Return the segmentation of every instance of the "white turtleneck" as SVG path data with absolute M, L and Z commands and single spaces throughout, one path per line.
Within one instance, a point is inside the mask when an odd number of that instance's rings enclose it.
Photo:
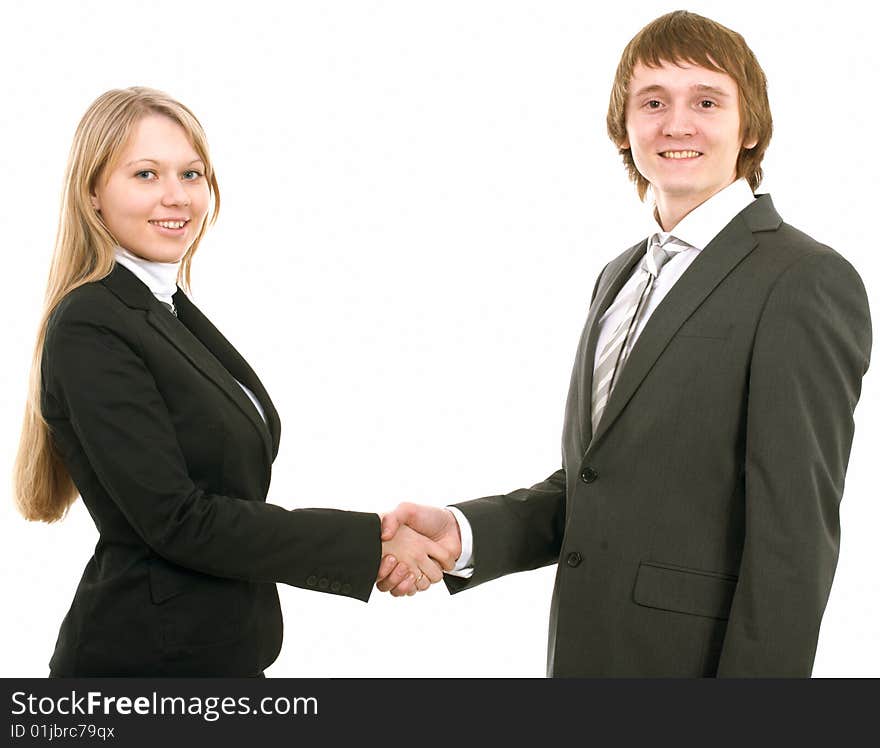
M 144 283 L 155 297 L 160 301 L 173 306 L 172 295 L 178 291 L 177 280 L 180 262 L 168 263 L 163 263 L 147 260 L 136 255 L 118 245 L 115 249 L 115 260 L 132 272 L 140 281 Z M 239 385 L 252 402 L 265 423 L 266 417 L 263 408 L 252 391 L 236 380 Z
M 144 259 L 119 246 L 115 248 L 115 260 L 127 268 L 146 285 L 156 298 L 165 303 L 173 305 L 172 296 L 177 290 L 177 280 L 180 262 L 166 263 L 157 262 Z

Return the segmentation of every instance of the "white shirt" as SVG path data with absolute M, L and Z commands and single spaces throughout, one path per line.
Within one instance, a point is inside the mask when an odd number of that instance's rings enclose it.
M 117 245 L 115 251 L 115 258 L 118 263 L 124 266 L 137 276 L 149 289 L 157 299 L 167 304 L 173 304 L 172 297 L 177 290 L 177 280 L 180 262 L 168 263 L 161 263 L 144 259 Z
M 124 266 L 146 285 L 153 295 L 160 301 L 173 306 L 172 296 L 177 290 L 177 279 L 180 262 L 164 263 L 146 260 L 117 245 L 115 249 L 115 258 L 118 263 Z M 236 380 L 241 388 L 253 403 L 263 420 L 267 422 L 264 410 L 253 392 Z
M 648 232 L 659 234 L 661 243 L 671 234 L 691 247 L 675 253 L 663 266 L 655 281 L 644 311 L 627 344 L 628 351 L 638 338 L 651 315 L 666 295 L 700 253 L 727 225 L 738 214 L 755 199 L 748 182 L 744 179 L 738 179 L 695 208 L 680 221 L 671 232 L 664 232 L 657 222 L 653 207 Z M 637 263 L 630 277 L 598 322 L 598 335 L 594 365 L 594 372 L 601 352 L 626 313 L 625 305 L 619 303 L 641 282 L 642 276 Z M 468 578 L 472 575 L 473 543 L 472 528 L 462 512 L 454 507 L 447 507 L 452 511 L 458 521 L 462 539 L 462 552 L 451 575 Z

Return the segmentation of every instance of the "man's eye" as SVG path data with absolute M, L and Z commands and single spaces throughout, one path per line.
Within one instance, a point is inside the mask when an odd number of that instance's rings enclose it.
M 182 173 L 184 178 L 189 181 L 193 181 L 197 179 L 202 176 L 202 173 L 196 170 L 188 170 Z

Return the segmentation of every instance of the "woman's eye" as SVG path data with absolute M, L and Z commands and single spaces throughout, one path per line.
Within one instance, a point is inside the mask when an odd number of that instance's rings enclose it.
M 195 180 L 202 176 L 201 172 L 194 170 L 188 170 L 182 173 L 185 180 L 191 181 Z
M 660 107 L 662 103 L 657 100 L 651 100 L 646 103 L 647 107 L 651 109 L 656 109 Z
M 701 108 L 707 109 L 712 108 L 716 106 L 715 102 L 711 100 L 701 100 L 700 104 Z
M 135 176 L 139 179 L 145 180 L 151 178 L 149 177 L 155 176 L 155 172 L 148 170 L 141 170 L 143 171 L 136 172 Z

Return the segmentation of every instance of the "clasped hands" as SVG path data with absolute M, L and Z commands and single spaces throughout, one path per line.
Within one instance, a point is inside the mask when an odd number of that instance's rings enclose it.
M 394 596 L 414 595 L 418 591 L 423 591 L 442 579 L 444 570 L 451 571 L 461 553 L 461 539 L 458 524 L 452 512 L 445 508 L 402 503 L 396 509 L 381 516 L 382 559 L 377 576 L 377 588 L 382 592 L 388 591 Z

